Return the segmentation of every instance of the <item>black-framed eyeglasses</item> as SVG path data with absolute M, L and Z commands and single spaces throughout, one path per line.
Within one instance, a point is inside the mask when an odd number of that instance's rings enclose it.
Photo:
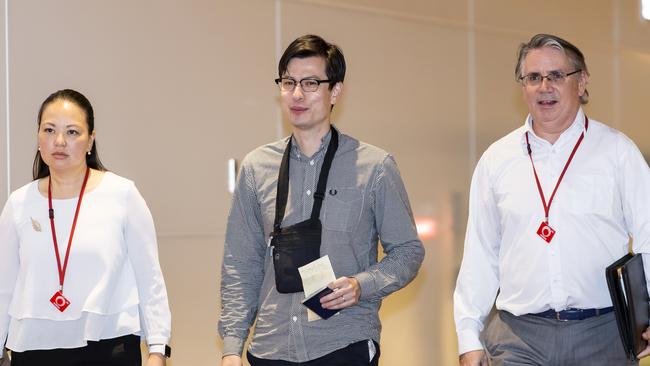
M 545 78 L 549 84 L 558 84 L 564 81 L 567 77 L 582 71 L 582 69 L 578 69 L 572 72 L 566 73 L 559 71 L 551 71 L 548 75 L 544 76 L 538 73 L 532 73 L 519 77 L 519 81 L 525 86 L 529 86 L 533 87 L 541 85 Z
M 281 91 L 290 92 L 295 91 L 296 85 L 300 84 L 300 87 L 303 92 L 313 92 L 317 91 L 321 83 L 329 83 L 331 80 L 322 80 L 314 78 L 305 78 L 298 81 L 292 78 L 278 78 L 274 81 L 279 87 Z

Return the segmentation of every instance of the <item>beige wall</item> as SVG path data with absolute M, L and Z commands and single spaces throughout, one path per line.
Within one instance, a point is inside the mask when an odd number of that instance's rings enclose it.
M 285 134 L 279 113 L 274 82 L 278 55 L 295 36 L 314 32 L 341 46 L 349 63 L 343 98 L 335 113 L 336 124 L 345 132 L 391 151 L 397 158 L 416 216 L 430 216 L 438 222 L 438 235 L 425 241 L 427 256 L 420 275 L 409 287 L 387 298 L 382 309 L 382 365 L 451 365 L 456 359 L 451 297 L 462 250 L 469 180 L 476 159 L 491 142 L 522 123 L 526 111 L 513 76 L 516 46 L 536 32 L 549 32 L 565 37 L 584 50 L 591 73 L 589 115 L 628 132 L 646 154 L 650 153 L 650 129 L 645 111 L 650 95 L 650 23 L 641 21 L 637 1 L 597 0 L 531 2 L 518 0 L 463 1 L 449 0 L 303 0 L 123 0 L 101 1 L 73 0 L 3 0 L 9 4 L 9 97 L 11 153 L 6 155 L 5 113 L 0 114 L 0 199 L 6 199 L 8 163 L 12 190 L 29 181 L 35 144 L 35 116 L 40 102 L 52 91 L 69 86 L 85 93 L 95 105 L 99 149 L 107 167 L 136 181 L 156 218 L 163 269 L 167 278 L 174 320 L 172 365 L 215 365 L 221 354 L 216 332 L 219 274 L 225 223 L 230 201 L 226 183 L 226 160 L 232 158 L 241 159 L 248 150 Z M 4 10 L 2 6 L 0 104 L 5 112 Z

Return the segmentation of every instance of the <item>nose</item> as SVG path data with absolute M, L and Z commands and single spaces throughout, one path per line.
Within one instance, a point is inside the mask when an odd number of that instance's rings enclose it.
M 539 86 L 539 89 L 543 91 L 548 91 L 552 89 L 552 84 L 547 77 L 543 77 L 541 83 Z
M 294 89 L 292 93 L 293 98 L 296 99 L 302 99 L 304 96 L 304 92 L 303 94 L 302 88 L 300 84 L 297 84 Z
M 62 133 L 57 133 L 55 137 L 55 145 L 58 146 L 65 146 L 67 145 L 64 134 Z

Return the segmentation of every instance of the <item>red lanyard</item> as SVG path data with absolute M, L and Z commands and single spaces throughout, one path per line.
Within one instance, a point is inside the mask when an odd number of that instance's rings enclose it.
M 570 155 L 558 180 L 547 204 L 545 198 L 538 175 L 536 171 L 534 163 L 532 157 L 532 150 L 530 145 L 528 136 L 528 132 L 526 132 L 526 139 L 529 158 L 530 158 L 537 186 L 544 207 L 545 215 L 545 222 L 548 223 L 549 212 L 553 199 L 560 184 L 573 158 L 581 143 L 584 138 L 584 131 L 580 136 L 573 149 Z M 588 119 L 585 115 L 585 132 L 588 128 Z
M 90 169 L 87 168 L 80 192 L 72 225 L 63 265 L 62 267 L 60 257 L 54 222 L 54 212 L 52 204 L 52 198 L 51 175 L 48 181 L 48 193 L 49 215 L 51 226 L 51 230 L 53 239 L 54 249 L 56 257 L 59 275 L 59 279 L 60 287 L 59 291 L 62 292 L 71 246 L 74 234 L 82 200 L 87 182 L 88 181 Z

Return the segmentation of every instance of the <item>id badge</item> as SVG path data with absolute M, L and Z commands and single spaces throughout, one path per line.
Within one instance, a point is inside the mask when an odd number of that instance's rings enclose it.
M 556 232 L 552 227 L 550 227 L 546 221 L 543 221 L 539 227 L 537 231 L 537 235 L 539 236 L 548 243 L 550 244 Z
M 59 290 L 51 297 L 50 302 L 61 312 L 65 311 L 68 306 L 70 305 L 70 301 L 66 298 L 60 290 Z

